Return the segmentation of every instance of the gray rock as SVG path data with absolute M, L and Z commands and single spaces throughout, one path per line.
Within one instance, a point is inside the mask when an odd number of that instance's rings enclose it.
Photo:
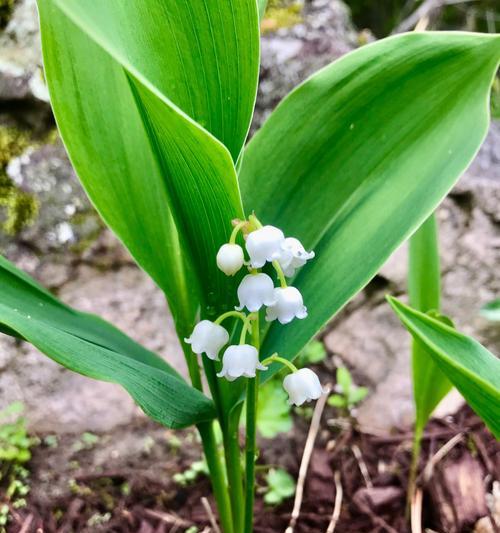
M 281 28 L 275 32 L 264 35 L 261 41 L 261 81 L 258 93 L 255 113 L 251 131 L 255 132 L 279 101 L 284 97 L 297 85 L 320 68 L 328 64 L 355 47 L 357 35 L 352 25 L 347 7 L 340 0 L 313 0 L 306 3 L 302 12 L 302 22 L 289 28 Z
M 38 216 L 33 224 L 22 231 L 16 240 L 26 243 L 39 254 L 46 254 L 54 252 L 65 253 L 79 248 L 87 243 L 91 243 L 101 232 L 103 225 L 92 207 L 73 170 L 62 144 L 58 143 L 29 148 L 20 156 L 11 160 L 7 168 L 7 174 L 17 186 L 35 195 L 40 205 Z M 6 246 L 8 239 L 0 237 L 0 245 Z
M 48 103 L 49 99 L 47 88 L 43 80 L 41 50 L 37 9 L 35 0 L 21 0 L 17 4 L 14 12 L 6 28 L 0 36 L 0 100 L 22 100 L 27 98 Z

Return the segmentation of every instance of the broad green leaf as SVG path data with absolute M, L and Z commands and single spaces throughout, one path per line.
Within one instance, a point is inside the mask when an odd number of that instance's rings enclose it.
M 362 47 L 321 70 L 293 91 L 275 110 L 247 147 L 240 174 L 241 191 L 246 212 L 254 211 L 263 222 L 281 227 L 287 235 L 298 237 L 307 247 L 315 250 L 317 257 L 301 270 L 293 283 L 302 293 L 309 312 L 308 318 L 286 326 L 286 335 L 277 323 L 270 327 L 263 345 L 264 354 L 276 352 L 292 359 L 314 334 L 371 279 L 390 254 L 428 217 L 472 160 L 485 136 L 488 126 L 488 95 L 500 55 L 500 37 L 480 34 L 424 32 L 396 36 Z
M 215 413 L 212 402 L 201 393 L 185 383 L 178 373 L 161 358 L 138 344 L 114 327 L 94 315 L 79 312 L 63 304 L 30 278 L 0 256 L 0 290 L 2 297 L 0 304 L 0 332 L 12 332 L 31 343 L 55 361 L 71 370 L 92 378 L 120 384 L 124 387 L 148 416 L 168 427 L 184 427 L 213 418 Z
M 247 133 L 254 103 L 258 70 L 258 31 L 257 10 L 254 0 L 179 3 L 173 0 L 126 1 L 39 0 L 44 62 L 52 103 L 60 131 L 74 166 L 86 190 L 103 218 L 122 240 L 142 267 L 148 272 L 167 295 L 180 335 L 186 335 L 192 326 L 198 301 L 207 295 L 204 307 L 223 306 L 233 282 L 217 271 L 214 259 L 217 247 L 228 238 L 230 220 L 241 215 L 241 205 L 233 160 L 237 159 Z
M 480 313 L 481 315 L 491 321 L 500 321 L 500 299 L 496 299 L 486 304 L 481 308 Z
M 451 327 L 431 317 L 413 309 L 403 304 L 394 298 L 388 297 L 389 302 L 402 322 L 412 335 L 425 345 L 429 353 L 441 370 L 456 387 L 475 411 L 485 422 L 495 436 L 500 439 L 500 360 L 474 339 L 458 332 Z
M 433 213 L 410 239 L 409 256 L 409 269 L 408 286 L 410 305 L 415 309 L 425 313 L 432 310 L 438 311 L 440 307 L 441 277 L 440 268 L 437 221 Z M 412 346 L 412 363 L 414 399 L 416 414 L 416 433 L 421 434 L 432 412 L 441 400 L 451 390 L 451 384 L 436 364 L 423 343 L 415 339 Z

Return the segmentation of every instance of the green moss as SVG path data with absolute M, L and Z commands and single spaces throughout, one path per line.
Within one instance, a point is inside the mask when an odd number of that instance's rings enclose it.
M 302 21 L 302 14 L 303 4 L 297 1 L 283 0 L 270 0 L 268 4 L 264 18 L 261 25 L 261 29 L 263 34 L 269 33 L 281 28 L 285 28 L 294 26 Z
M 0 226 L 0 230 L 9 235 L 14 235 L 33 222 L 37 216 L 38 210 L 38 202 L 34 196 L 16 187 L 7 175 L 6 168 L 11 159 L 20 155 L 31 143 L 29 135 L 13 128 L 0 127 L 0 213 L 1 217 Z
M 15 0 L 0 0 L 0 29 L 3 29 L 7 24 L 12 14 L 14 6 Z

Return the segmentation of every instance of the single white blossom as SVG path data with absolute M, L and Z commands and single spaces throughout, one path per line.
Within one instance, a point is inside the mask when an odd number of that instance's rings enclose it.
M 279 258 L 279 262 L 286 277 L 291 277 L 295 274 L 295 270 L 305 265 L 307 261 L 314 258 L 315 254 L 313 251 L 307 252 L 302 244 L 298 239 L 291 237 L 285 239 L 281 246 L 281 254 Z
M 226 349 L 223 355 L 223 369 L 216 375 L 219 377 L 225 377 L 229 381 L 233 381 L 242 376 L 252 378 L 256 377 L 256 370 L 268 370 L 265 366 L 260 363 L 257 349 L 253 346 L 247 344 L 230 346 Z
M 324 391 L 318 377 L 313 371 L 308 368 L 303 368 L 284 377 L 283 386 L 289 397 L 289 403 L 299 406 L 303 404 L 304 402 L 318 399 Z
M 217 267 L 228 276 L 232 276 L 238 272 L 242 267 L 244 263 L 244 256 L 243 249 L 238 244 L 225 244 L 220 247 L 216 257 Z
M 266 262 L 271 262 L 278 259 L 282 252 L 281 246 L 285 239 L 282 231 L 274 226 L 267 225 L 250 233 L 246 240 L 246 248 L 250 258 L 250 263 L 253 268 L 262 268 Z
M 273 304 L 275 300 L 274 293 L 274 285 L 272 279 L 266 274 L 260 273 L 258 274 L 249 274 L 244 277 L 239 286 L 237 292 L 240 305 L 235 309 L 242 310 L 245 306 L 251 312 L 257 311 L 264 305 L 269 305 Z
M 294 318 L 303 319 L 307 317 L 307 309 L 304 305 L 302 296 L 299 290 L 291 286 L 284 288 L 275 288 L 273 293 L 274 303 L 268 305 L 266 315 L 266 321 L 272 321 L 277 319 L 282 324 L 286 324 L 292 321 Z
M 211 360 L 219 360 L 218 355 L 221 349 L 229 340 L 229 334 L 224 327 L 208 320 L 201 320 L 195 327 L 190 337 L 184 339 L 187 344 L 191 344 L 193 352 L 199 355 L 205 353 Z

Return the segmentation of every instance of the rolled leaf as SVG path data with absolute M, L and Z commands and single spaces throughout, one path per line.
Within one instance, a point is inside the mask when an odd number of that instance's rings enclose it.
M 94 315 L 76 311 L 59 301 L 28 276 L 17 269 L 0 255 L 0 290 L 2 297 L 0 304 L 0 332 L 22 338 L 31 343 L 51 359 L 71 370 L 92 378 L 122 385 L 146 414 L 163 425 L 173 428 L 184 427 L 211 419 L 215 414 L 212 401 L 186 383 L 177 372 L 160 357 L 141 346 L 110 324 Z
M 440 308 L 441 280 L 438 238 L 438 227 L 435 213 L 414 233 L 410 240 L 408 288 L 410 304 L 413 308 L 422 312 L 434 311 L 438 312 Z M 432 412 L 441 400 L 450 390 L 452 385 L 433 360 L 424 344 L 415 338 L 412 347 L 412 363 L 413 387 L 416 416 L 415 429 L 417 435 L 421 434 Z
M 231 282 L 217 270 L 214 259 L 218 246 L 227 239 L 230 219 L 241 216 L 241 204 L 233 160 L 237 159 L 247 133 L 254 103 L 258 71 L 258 14 L 254 0 L 225 1 L 214 3 L 153 0 L 146 3 L 137 0 L 126 1 L 39 0 L 39 6 L 45 70 L 57 123 L 73 164 L 88 194 L 105 221 L 121 239 L 138 262 L 165 292 L 181 335 L 189 333 L 197 308 L 197 302 L 210 295 L 204 306 L 218 306 L 218 294 L 227 299 Z
M 309 310 L 308 318 L 288 326 L 286 332 L 277 324 L 271 325 L 263 346 L 265 354 L 277 351 L 284 356 L 293 358 L 313 335 L 370 280 L 388 257 L 432 212 L 469 164 L 479 148 L 488 128 L 488 102 L 491 82 L 500 58 L 500 37 L 480 34 L 424 32 L 391 37 L 360 48 L 316 73 L 283 100 L 247 147 L 240 174 L 241 191 L 246 212 L 254 210 L 261 221 L 281 227 L 287 235 L 299 237 L 307 248 L 315 248 L 316 258 L 301 270 L 294 283 L 302 293 Z
M 475 411 L 483 420 L 496 437 L 500 439 L 500 360 L 474 339 L 458 332 L 451 327 L 435 319 L 413 309 L 393 298 L 388 297 L 388 301 L 404 325 L 415 338 L 424 345 L 440 369 L 457 388 Z

